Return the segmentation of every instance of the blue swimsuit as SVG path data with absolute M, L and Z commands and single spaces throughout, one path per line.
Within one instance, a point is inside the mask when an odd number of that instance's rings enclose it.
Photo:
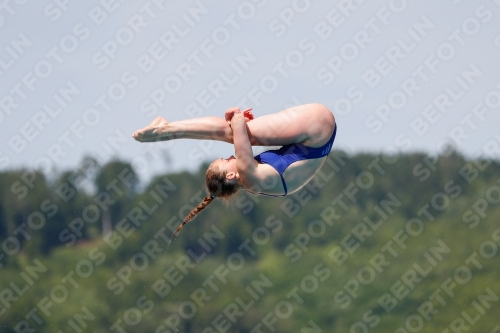
M 320 147 L 315 148 L 307 147 L 301 144 L 297 144 L 285 145 L 279 149 L 266 151 L 254 157 L 257 162 L 267 164 L 273 167 L 279 174 L 281 178 L 285 193 L 282 195 L 271 195 L 263 193 L 258 193 L 258 194 L 270 196 L 285 196 L 287 193 L 287 187 L 284 179 L 283 178 L 283 173 L 289 165 L 297 161 L 309 159 L 314 159 L 323 157 L 329 154 L 337 132 L 337 127 L 335 124 L 335 128 L 331 137 L 327 143 Z

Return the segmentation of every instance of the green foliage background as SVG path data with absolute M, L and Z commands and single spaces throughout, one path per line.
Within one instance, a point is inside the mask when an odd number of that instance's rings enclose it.
M 78 170 L 65 172 L 52 179 L 26 169 L 0 173 L 0 242 L 4 256 L 0 258 L 0 332 L 109 332 L 299 332 L 448 332 L 492 332 L 499 323 L 500 209 L 500 164 L 496 161 L 469 161 L 456 153 L 436 158 L 417 153 L 395 156 L 360 154 L 353 156 L 337 151 L 330 155 L 320 174 L 299 193 L 282 198 L 255 197 L 243 192 L 229 204 L 215 202 L 182 230 L 179 236 L 168 246 L 166 240 L 182 219 L 205 195 L 203 185 L 206 165 L 197 174 L 181 173 L 159 176 L 141 189 L 131 164 L 117 160 L 101 167 L 87 158 Z M 116 238 L 103 239 L 102 233 L 112 229 Z M 375 230 L 367 223 L 367 219 L 381 222 Z M 170 285 L 160 293 L 153 287 Z M 427 270 L 425 275 L 419 274 L 416 266 Z M 399 245 L 397 235 L 408 238 Z M 205 295 L 198 303 L 192 295 Z M 96 216 L 89 206 L 100 207 Z M 448 292 L 443 288 L 452 284 L 455 288 Z M 127 276 L 126 283 L 119 276 Z

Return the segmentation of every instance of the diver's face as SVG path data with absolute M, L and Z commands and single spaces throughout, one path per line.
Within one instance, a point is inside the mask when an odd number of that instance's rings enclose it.
M 236 159 L 232 154 L 230 157 L 226 158 L 221 158 L 213 162 L 212 165 L 213 168 L 218 168 L 221 172 L 225 172 L 228 174 L 235 173 L 236 175 L 237 171 L 236 164 Z

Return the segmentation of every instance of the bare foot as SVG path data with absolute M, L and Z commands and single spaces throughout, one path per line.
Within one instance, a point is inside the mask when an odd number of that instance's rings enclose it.
M 149 125 L 142 129 L 135 132 L 132 136 L 134 139 L 140 142 L 149 142 L 160 141 L 165 140 L 169 133 L 166 130 L 166 125 L 168 125 L 168 121 L 163 118 L 159 116 L 154 119 Z

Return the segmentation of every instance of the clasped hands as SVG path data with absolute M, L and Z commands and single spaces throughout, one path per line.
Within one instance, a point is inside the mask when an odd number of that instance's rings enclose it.
M 245 110 L 241 111 L 241 109 L 237 107 L 232 107 L 228 109 L 227 109 L 225 113 L 225 120 L 229 123 L 227 124 L 231 125 L 231 121 L 234 115 L 237 114 L 242 114 L 246 122 L 250 121 L 254 119 L 252 112 L 251 113 L 252 108 L 249 108 Z

